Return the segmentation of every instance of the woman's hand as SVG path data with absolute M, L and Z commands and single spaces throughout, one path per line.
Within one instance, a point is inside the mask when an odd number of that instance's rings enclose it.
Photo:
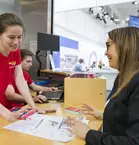
M 101 119 L 102 120 L 103 119 L 103 115 L 100 111 L 93 107 L 89 105 L 85 104 L 83 104 L 81 108 L 81 110 L 83 113 L 83 114 L 87 115 L 91 115 L 97 119 Z
M 84 123 L 83 123 L 80 121 L 76 119 L 70 117 L 65 121 L 70 128 L 71 129 L 68 129 L 70 132 L 78 136 L 83 139 L 85 139 L 87 133 L 90 129 L 90 127 Z
M 23 108 L 19 110 L 18 111 L 6 113 L 3 117 L 5 118 L 3 119 L 7 119 L 5 120 L 12 122 L 10 121 L 14 121 L 19 118 L 20 118 L 20 117 L 23 113 L 28 111 L 30 109 L 26 108 Z

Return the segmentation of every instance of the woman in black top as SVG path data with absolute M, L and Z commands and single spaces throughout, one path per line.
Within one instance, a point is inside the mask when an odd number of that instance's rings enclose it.
M 109 37 L 108 41 L 106 42 L 107 46 L 107 50 L 106 50 L 105 54 L 108 58 L 110 67 L 114 68 L 119 70 L 119 74 L 116 79 L 114 86 L 111 93 L 109 97 L 109 101 L 106 106 L 103 115 L 95 111 L 91 114 L 97 118 L 103 119 L 103 132 L 99 131 L 92 130 L 85 124 L 75 119 L 71 118 L 67 121 L 71 127 L 70 131 L 74 133 L 85 140 L 87 145 L 139 145 L 139 29 L 134 27 L 127 27 L 125 28 L 120 28 L 113 30 L 108 33 Z M 83 107 L 91 107 L 87 105 Z

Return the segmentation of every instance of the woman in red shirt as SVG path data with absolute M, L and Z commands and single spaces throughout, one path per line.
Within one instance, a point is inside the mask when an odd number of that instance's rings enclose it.
M 5 96 L 5 92 L 8 85 L 12 77 L 14 76 L 16 84 L 20 92 L 24 98 L 25 100 L 32 109 L 36 109 L 36 107 L 33 100 L 31 96 L 27 85 L 24 79 L 21 66 L 20 53 L 19 47 L 22 41 L 22 39 L 24 32 L 24 26 L 20 18 L 19 18 L 15 15 L 11 13 L 5 13 L 0 15 L 0 63 L 1 61 L 0 70 L 0 116 L 2 116 L 6 119 L 9 120 L 13 120 L 17 118 L 23 113 L 24 109 L 18 111 L 13 113 L 14 112 L 11 112 L 5 108 L 7 105 L 7 101 Z M 47 113 L 45 112 L 48 110 L 44 109 L 39 112 L 43 113 Z M 9 91 L 13 89 L 12 88 L 8 87 Z

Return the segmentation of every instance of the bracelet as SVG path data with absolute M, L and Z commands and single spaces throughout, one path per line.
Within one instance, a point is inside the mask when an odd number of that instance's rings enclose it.
M 39 94 L 40 95 L 44 92 L 42 91 L 40 91 Z

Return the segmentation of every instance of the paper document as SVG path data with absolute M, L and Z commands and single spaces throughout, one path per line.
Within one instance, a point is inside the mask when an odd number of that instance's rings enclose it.
M 17 131 L 19 132 L 28 134 L 40 137 L 45 138 L 52 140 L 54 140 L 62 142 L 67 142 L 71 140 L 76 136 L 72 134 L 68 131 L 67 127 L 68 128 L 69 128 L 64 122 L 65 118 L 64 117 L 52 116 L 43 115 L 35 113 L 35 114 L 30 117 L 30 119 L 26 120 L 21 120 L 4 127 L 6 129 Z
M 64 122 L 65 118 L 61 117 L 51 116 L 46 116 L 45 114 L 44 119 L 45 120 L 41 121 L 41 122 L 38 126 L 34 128 L 35 129 L 31 131 L 30 134 L 33 135 L 49 139 L 63 142 L 67 142 L 71 140 L 76 136 L 72 134 L 66 129 L 68 128 Z
M 34 129 L 34 128 L 43 117 L 42 115 L 36 113 L 34 114 L 29 118 L 25 120 L 21 120 L 16 122 L 4 127 L 4 128 L 9 129 L 11 130 L 20 132 L 25 133 L 32 132 L 30 131 Z

